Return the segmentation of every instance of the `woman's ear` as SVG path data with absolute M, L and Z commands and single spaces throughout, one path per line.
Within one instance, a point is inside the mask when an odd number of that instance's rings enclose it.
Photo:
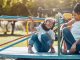
M 80 19 L 80 15 L 79 13 L 79 17 Z

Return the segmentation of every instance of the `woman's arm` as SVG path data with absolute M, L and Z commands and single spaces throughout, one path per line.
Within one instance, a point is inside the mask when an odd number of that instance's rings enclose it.
M 76 20 L 71 19 L 73 20 L 71 20 L 68 22 L 61 25 L 61 29 L 65 27 L 71 26 L 75 21 Z
M 67 24 L 67 26 L 73 25 L 72 24 L 76 21 L 74 19 L 70 20 Z

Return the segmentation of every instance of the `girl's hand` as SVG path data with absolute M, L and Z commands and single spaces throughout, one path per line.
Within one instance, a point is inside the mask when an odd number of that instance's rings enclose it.
M 29 20 L 33 22 L 33 18 L 30 16 L 29 15 Z

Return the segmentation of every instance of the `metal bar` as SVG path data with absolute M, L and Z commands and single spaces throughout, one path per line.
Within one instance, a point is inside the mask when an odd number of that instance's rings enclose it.
M 15 45 L 24 41 L 29 39 L 30 37 L 31 36 L 27 37 L 19 41 L 12 44 L 1 49 L 0 50 L 1 51 L 2 51 Z
M 64 59 L 76 59 L 74 60 L 79 59 L 80 59 L 80 56 L 78 55 L 62 55 L 58 56 L 53 54 L 45 54 L 47 53 L 44 54 L 40 53 L 42 54 L 37 53 L 39 54 L 36 53 L 32 54 L 25 53 L 27 54 L 22 55 L 24 54 L 19 54 L 21 55 L 17 54 L 0 54 L 0 56 L 8 58 L 26 58 L 30 58 L 34 60 L 37 59 L 35 60 L 39 59 L 43 59 L 41 60 L 46 59 L 44 60 L 52 59 L 50 60 L 55 59 L 56 60 L 57 59 L 61 60 L 60 59 L 66 60 Z M 26 60 L 27 60 L 28 59 L 26 59 Z
M 60 55 L 60 19 L 59 15 L 57 19 L 58 21 L 58 55 Z
M 27 21 L 28 20 L 28 16 L 27 18 L 21 18 L 17 19 L 19 18 L 14 19 L 12 18 L 13 19 L 6 18 L 8 19 L 4 18 L 0 18 L 0 21 Z M 44 20 L 45 20 L 45 18 L 41 18 L 33 17 L 33 20 L 39 20 L 37 21 Z
M 2 46 L 12 42 L 16 41 L 20 39 L 31 35 L 32 34 L 27 34 L 29 35 L 22 36 L 18 38 L 7 42 L 0 44 L 0 46 Z
M 29 22 L 27 20 L 26 29 L 26 34 L 30 33 L 29 32 L 29 29 L 28 31 L 29 27 L 28 26 Z M 26 43 L 28 47 L 28 39 L 26 42 Z

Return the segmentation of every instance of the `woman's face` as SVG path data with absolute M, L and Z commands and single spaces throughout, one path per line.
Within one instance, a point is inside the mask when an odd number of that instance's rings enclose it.
M 76 21 L 80 21 L 80 14 L 73 12 L 73 17 L 74 17 Z
M 53 27 L 54 22 L 52 20 L 48 20 L 45 22 L 45 26 L 49 29 Z

